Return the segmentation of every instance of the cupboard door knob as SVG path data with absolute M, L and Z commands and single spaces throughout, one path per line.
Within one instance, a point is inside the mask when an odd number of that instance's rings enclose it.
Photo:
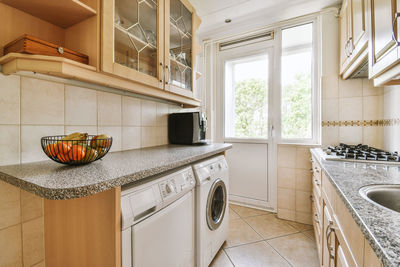
M 165 72 L 163 67 L 163 63 L 161 61 L 160 63 L 161 68 L 162 72 L 162 75 L 160 75 L 161 79 L 159 80 L 162 84 L 164 77 L 165 79 Z
M 397 47 L 399 44 L 399 42 L 397 38 L 396 37 L 395 32 L 395 28 L 398 17 L 399 19 L 400 13 L 400 12 L 396 12 L 393 20 L 392 27 L 392 37 L 393 41 L 395 41 Z
M 165 84 L 168 84 L 170 79 L 171 74 L 170 67 L 167 65 L 165 65 L 165 68 L 169 71 L 165 72 L 168 73 L 168 78 L 165 79 Z

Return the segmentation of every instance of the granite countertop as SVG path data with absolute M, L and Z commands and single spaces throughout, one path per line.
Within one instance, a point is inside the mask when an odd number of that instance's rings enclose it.
M 151 176 L 218 154 L 231 148 L 232 144 L 219 144 L 218 143 L 200 146 L 168 145 L 110 153 L 102 159 L 87 165 L 77 166 L 68 166 L 57 163 L 50 160 L 38 162 L 4 166 L 0 166 L 0 179 L 44 198 L 55 200 L 77 198 L 84 197 L 116 187 L 144 179 Z
M 331 182 L 342 199 L 374 251 L 381 260 L 384 266 L 400 266 L 400 213 L 375 205 L 362 197 L 359 193 L 360 188 L 367 185 L 380 184 L 400 184 L 400 166 L 368 163 L 354 163 L 339 161 L 328 161 L 323 159 L 319 153 L 320 149 L 312 149 L 311 151 L 314 156 L 328 176 Z

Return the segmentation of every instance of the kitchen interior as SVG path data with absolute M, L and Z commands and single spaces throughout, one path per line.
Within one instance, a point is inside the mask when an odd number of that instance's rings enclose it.
M 114 267 L 237 266 L 400 266 L 400 154 L 400 62 L 400 7 L 397 1 L 381 0 L 217 0 L 0 0 L 0 261 L 0 267 L 17 266 L 41 267 L 78 266 Z

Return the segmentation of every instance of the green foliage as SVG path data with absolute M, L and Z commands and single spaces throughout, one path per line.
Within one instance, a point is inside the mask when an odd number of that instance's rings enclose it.
M 311 132 L 312 110 L 311 103 L 312 105 L 311 96 L 311 78 L 310 73 L 300 73 L 295 76 L 295 81 L 285 86 L 282 91 L 282 138 L 311 138 L 312 136 Z
M 256 79 L 252 78 L 240 82 L 235 85 L 235 137 L 254 138 L 266 138 L 268 131 L 268 105 L 267 84 L 264 79 Z

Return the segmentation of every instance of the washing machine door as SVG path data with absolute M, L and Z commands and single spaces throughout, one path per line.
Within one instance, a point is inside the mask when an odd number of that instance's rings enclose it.
M 225 183 L 220 179 L 216 179 L 212 185 L 208 196 L 207 203 L 207 212 L 206 217 L 208 226 L 210 230 L 216 230 L 221 224 L 224 218 L 227 202 L 227 192 Z

